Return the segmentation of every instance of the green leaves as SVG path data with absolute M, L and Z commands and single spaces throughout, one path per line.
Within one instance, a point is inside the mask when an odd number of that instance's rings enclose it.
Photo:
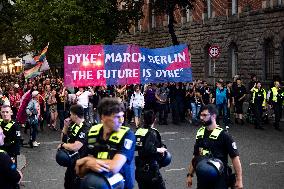
M 116 0 L 15 0 L 15 4 L 12 5 L 8 3 L 9 11 L 7 10 L 2 18 L 1 16 L 4 9 L 0 10 L 0 15 L 1 21 L 0 26 L 0 37 L 4 36 L 6 40 L 0 42 L 0 54 L 2 48 L 8 44 L 13 47 L 15 56 L 20 53 L 22 48 L 25 52 L 31 51 L 38 54 L 46 45 L 49 41 L 50 44 L 47 56 L 50 63 L 63 63 L 63 54 L 64 46 L 71 45 L 82 45 L 103 43 L 104 44 L 111 44 L 121 31 L 128 31 L 132 23 L 142 18 L 142 10 L 143 0 L 122 0 L 119 2 Z M 123 9 L 120 3 L 127 7 Z M 2 23 L 2 19 L 7 19 Z M 21 47 L 18 50 L 17 46 Z M 29 44 L 27 40 L 30 40 Z

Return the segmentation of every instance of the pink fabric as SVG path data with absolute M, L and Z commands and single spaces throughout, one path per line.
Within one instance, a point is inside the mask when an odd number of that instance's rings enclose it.
M 27 107 L 29 102 L 32 98 L 30 89 L 29 91 L 25 93 L 21 100 L 21 103 L 17 114 L 16 119 L 18 123 L 23 124 L 25 123 L 27 118 L 26 111 L 26 107 Z

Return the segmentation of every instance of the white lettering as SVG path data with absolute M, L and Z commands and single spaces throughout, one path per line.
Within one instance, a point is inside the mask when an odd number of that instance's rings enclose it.
M 128 53 L 123 53 L 124 59 L 123 57 L 123 62 L 130 62 L 130 54 Z
M 114 61 L 117 62 L 122 62 L 122 57 L 120 53 L 119 52 L 116 56 L 116 57 Z
M 83 54 L 75 54 L 76 58 L 76 63 L 80 63 L 82 55 Z
M 186 56 L 184 51 L 183 54 L 179 53 L 178 54 L 179 62 L 185 61 L 186 60 Z
M 73 55 L 68 55 L 68 62 L 67 60 L 68 64 L 73 64 L 75 60 L 75 56 Z
M 153 60 L 153 56 L 148 55 L 149 62 L 151 63 L 151 62 L 155 63 L 154 58 Z
M 111 56 L 110 54 L 106 54 L 105 63 L 107 63 L 110 59 L 112 63 L 113 61 L 114 63 L 114 53 L 111 53 Z
M 97 56 L 96 58 L 97 54 L 91 54 L 90 57 L 90 63 L 95 64 L 96 62 L 96 60 Z
M 92 80 L 93 79 L 92 75 L 92 71 L 87 71 L 87 79 L 88 79 Z
M 78 71 L 72 71 L 73 76 L 73 80 L 77 80 L 77 75 Z

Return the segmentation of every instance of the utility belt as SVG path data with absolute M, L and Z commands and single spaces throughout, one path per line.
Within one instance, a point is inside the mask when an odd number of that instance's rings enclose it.
M 145 172 L 149 172 L 151 170 L 159 169 L 159 165 L 157 161 L 153 160 L 148 160 L 150 161 L 145 160 L 142 160 L 137 157 L 139 156 L 136 156 L 135 159 L 136 167 L 139 169 L 144 171 Z

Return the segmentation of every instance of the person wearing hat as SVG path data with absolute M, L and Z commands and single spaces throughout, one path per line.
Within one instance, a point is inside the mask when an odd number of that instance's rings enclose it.
M 37 147 L 41 144 L 40 143 L 36 141 L 37 134 L 37 130 L 39 123 L 39 118 L 38 120 L 39 112 L 39 105 L 38 100 L 37 102 L 39 92 L 37 91 L 33 91 L 32 94 L 32 98 L 28 104 L 27 108 L 26 109 L 27 117 L 28 115 L 27 123 L 30 129 L 30 142 L 29 142 L 31 147 Z
M 167 150 L 162 143 L 160 133 L 154 127 L 155 118 L 155 114 L 152 110 L 144 111 L 144 124 L 143 128 L 139 128 L 135 133 L 136 137 L 136 148 L 138 152 L 138 155 L 135 160 L 136 165 L 136 169 L 135 174 L 139 189 L 146 189 L 150 188 L 161 189 L 165 189 L 165 184 L 161 174 L 159 170 L 160 168 L 158 161 L 164 155 Z
M 187 175 L 187 186 L 190 187 L 192 186 L 192 177 L 194 177 L 195 172 L 197 176 L 197 189 L 228 189 L 229 187 L 233 187 L 236 189 L 243 189 L 242 174 L 242 169 L 238 149 L 236 143 L 228 132 L 218 126 L 216 122 L 217 112 L 215 105 L 211 104 L 202 107 L 200 117 L 202 123 L 202 127 L 197 131 L 196 137 L 196 141 L 194 147 L 193 159 L 189 165 L 189 171 Z M 200 165 L 199 163 L 203 162 L 204 158 L 207 162 L 206 158 L 212 160 L 217 159 L 216 164 L 222 165 L 222 169 L 218 170 L 218 176 L 214 172 L 214 176 L 206 170 L 210 171 L 209 167 L 207 168 L 203 166 L 209 163 L 209 160 L 206 164 Z M 228 164 L 228 156 L 230 156 L 235 172 L 236 176 L 233 174 L 231 169 Z M 201 166 L 202 170 L 199 169 Z M 204 175 L 206 176 L 204 179 Z

